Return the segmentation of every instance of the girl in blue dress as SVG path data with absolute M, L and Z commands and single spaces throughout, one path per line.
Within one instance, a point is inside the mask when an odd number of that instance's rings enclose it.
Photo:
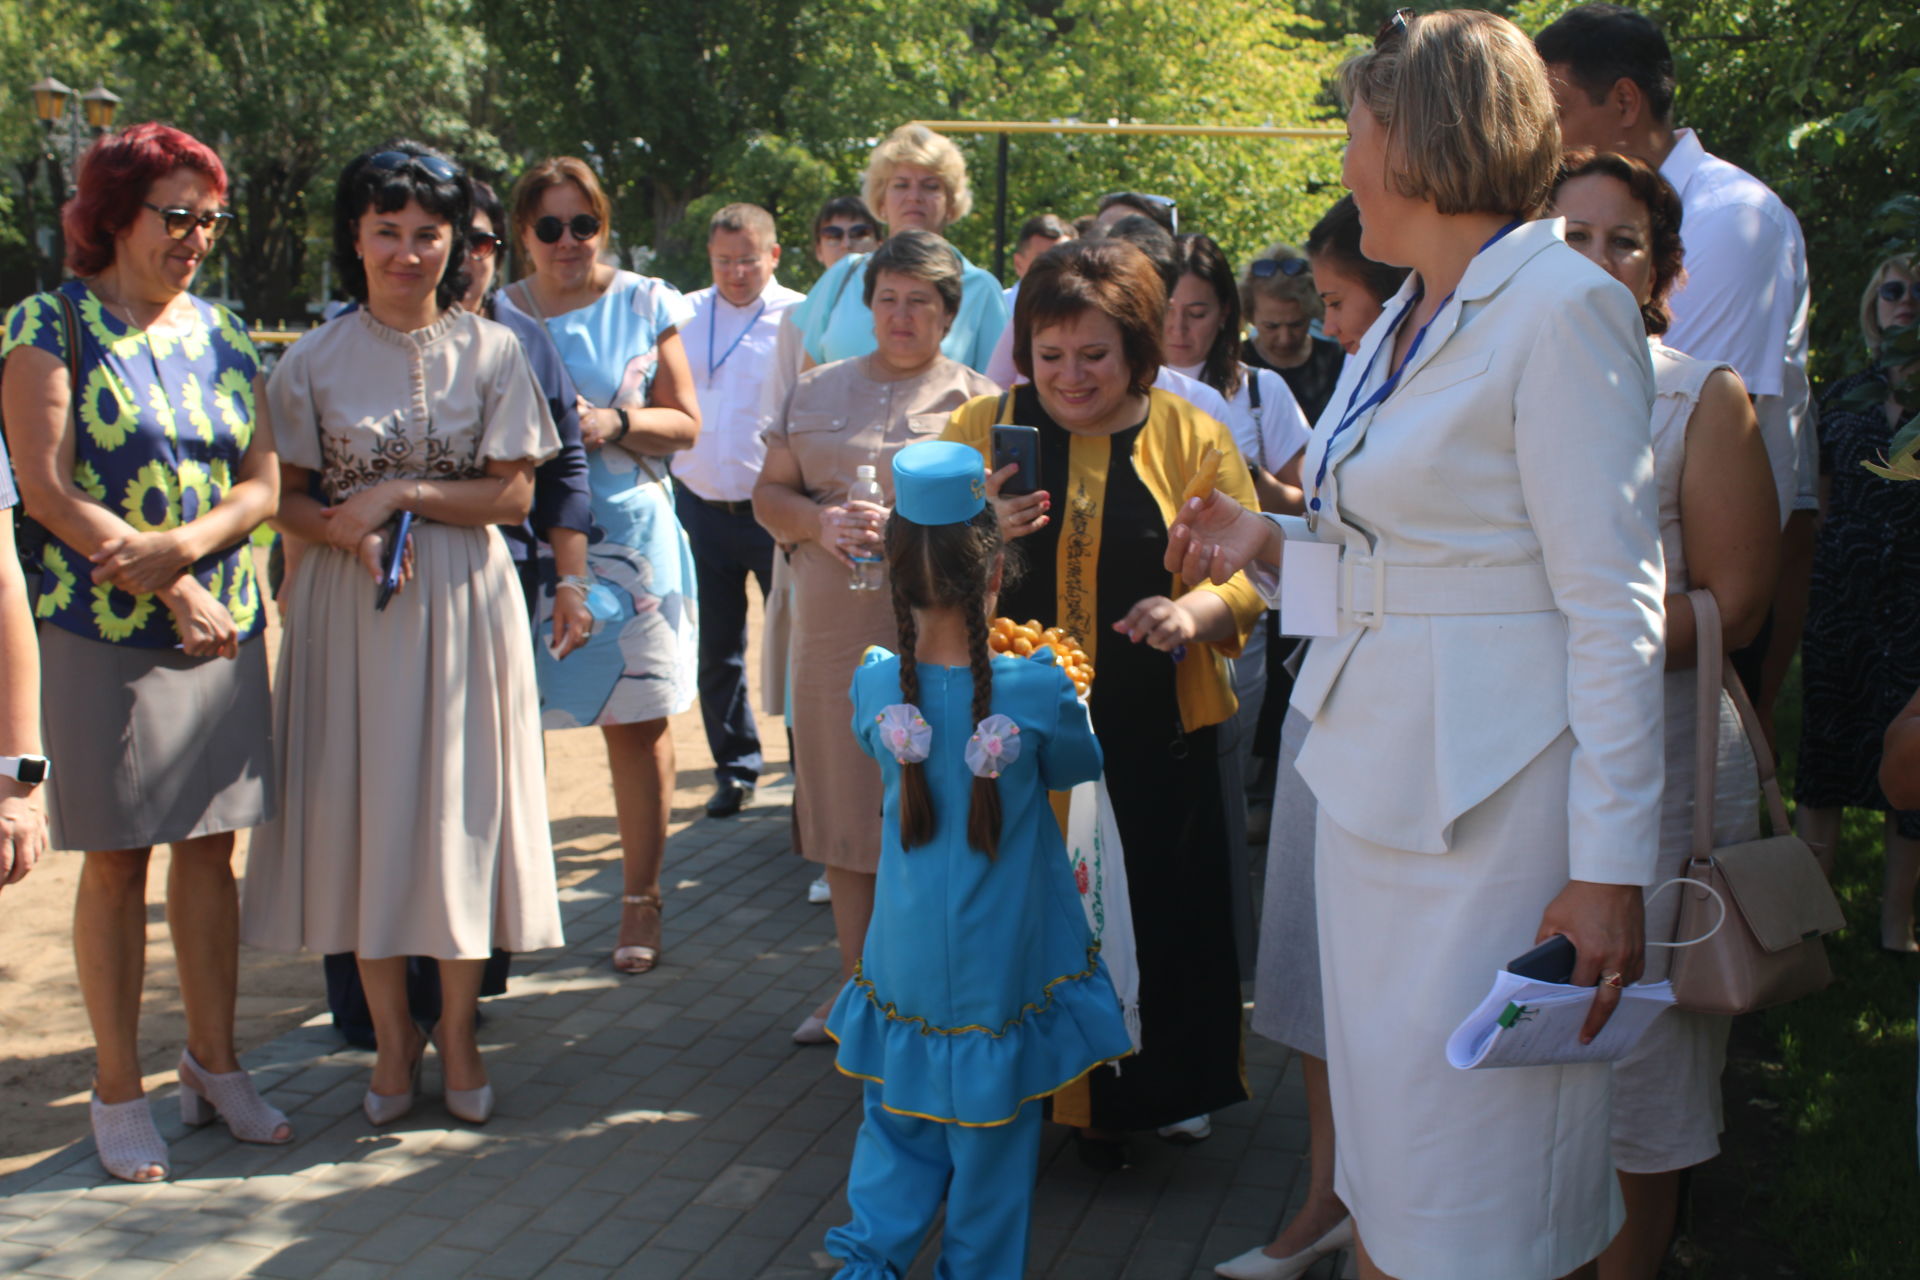
M 886 789 L 875 910 L 860 963 L 827 1020 L 840 1071 L 867 1082 L 848 1190 L 852 1221 L 827 1233 L 827 1250 L 844 1261 L 840 1280 L 896 1280 L 906 1274 L 944 1199 L 948 1209 L 938 1277 L 942 1280 L 994 1280 L 1023 1274 L 1041 1119 L 1039 1100 L 1131 1049 L 1119 1003 L 1083 913 L 1048 794 L 1097 777 L 1102 760 L 1085 705 L 1046 649 L 1029 659 L 989 655 L 988 625 L 1006 568 L 1002 536 L 986 503 L 979 453 L 963 445 L 933 441 L 906 447 L 894 459 L 896 509 L 887 527 L 886 550 L 902 657 L 870 649 L 852 684 L 854 738 L 880 765 Z

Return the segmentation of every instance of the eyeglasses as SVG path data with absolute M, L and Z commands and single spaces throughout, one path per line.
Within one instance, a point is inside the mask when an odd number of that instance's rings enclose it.
M 197 227 L 205 231 L 209 241 L 217 241 L 235 220 L 235 215 L 226 211 L 212 211 L 198 212 L 182 207 L 162 207 L 143 201 L 143 206 L 161 215 L 167 235 L 174 240 L 183 240 Z
M 534 222 L 532 230 L 537 239 L 546 244 L 557 244 L 565 233 L 570 232 L 575 241 L 584 242 L 592 239 L 600 232 L 602 224 L 599 218 L 591 214 L 581 213 L 565 221 L 554 215 L 545 215 Z
M 1249 266 L 1249 273 L 1252 278 L 1263 279 L 1271 277 L 1277 274 L 1289 278 L 1297 277 L 1309 272 L 1310 265 L 1307 259 L 1297 257 L 1255 259 Z
M 1879 285 L 1876 292 L 1879 300 L 1892 304 L 1898 304 L 1910 297 L 1920 302 L 1920 284 L 1897 280 L 1886 280 Z
M 819 236 L 826 241 L 837 243 L 843 240 L 851 242 L 873 238 L 876 229 L 870 224 L 864 223 L 856 223 L 846 226 L 831 224 L 820 228 Z
M 1165 215 L 1171 231 L 1178 234 L 1178 205 L 1176 200 L 1170 197 L 1127 191 L 1116 191 L 1103 196 L 1097 204 L 1102 213 L 1114 204 L 1125 204 L 1137 207 L 1149 207 Z
M 487 259 L 493 257 L 504 242 L 502 236 L 474 229 L 468 232 L 467 241 L 470 254 L 477 259 Z
M 461 175 L 461 169 L 442 157 L 390 149 L 370 156 L 364 164 L 364 169 L 376 172 L 390 172 L 417 169 L 433 181 L 439 183 L 455 183 Z
M 1374 40 L 1373 47 L 1376 51 L 1398 38 L 1405 38 L 1409 24 L 1416 16 L 1416 12 L 1410 8 L 1402 8 L 1395 11 L 1381 23 Z

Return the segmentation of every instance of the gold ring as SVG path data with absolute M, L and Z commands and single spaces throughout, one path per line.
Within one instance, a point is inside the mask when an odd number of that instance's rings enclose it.
M 1614 988 L 1621 988 L 1624 984 L 1622 980 L 1623 975 L 1618 971 L 1608 971 L 1601 975 L 1601 984 Z

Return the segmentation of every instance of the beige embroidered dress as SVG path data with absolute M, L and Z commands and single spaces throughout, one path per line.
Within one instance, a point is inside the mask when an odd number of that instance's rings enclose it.
M 792 554 L 791 723 L 796 755 L 802 762 L 795 803 L 804 857 L 830 866 L 873 874 L 879 865 L 883 788 L 879 770 L 852 739 L 849 685 L 868 645 L 897 648 L 898 636 L 889 590 L 852 591 L 849 569 L 819 542 L 801 542 Z M 884 382 L 871 375 L 868 357 L 855 357 L 808 371 L 796 384 L 783 419 L 764 433 L 770 449 L 789 449 L 798 465 L 804 491 L 821 506 L 845 503 L 860 465 L 871 465 L 891 506 L 893 454 L 914 441 L 938 439 L 952 411 L 976 396 L 996 394 L 999 389 L 984 376 L 944 356 L 913 378 Z
M 526 611 L 509 554 L 498 529 L 415 521 L 413 577 L 383 611 L 375 611 L 376 585 L 354 557 L 331 546 L 310 547 L 294 577 L 274 691 L 282 815 L 254 836 L 245 887 L 242 937 L 252 945 L 281 950 L 484 959 L 494 946 L 521 953 L 562 943 L 545 793 L 540 726 Z M 319 475 L 327 500 L 337 502 L 386 479 L 455 480 L 480 477 L 489 459 L 539 461 L 557 452 L 559 438 L 516 338 L 504 327 L 458 310 L 410 334 L 390 329 L 362 310 L 328 323 L 300 340 L 279 363 L 267 387 L 282 458 Z

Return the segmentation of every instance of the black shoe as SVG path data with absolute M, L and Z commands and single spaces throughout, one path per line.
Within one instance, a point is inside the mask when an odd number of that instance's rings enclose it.
M 1078 1157 L 1086 1167 L 1098 1172 L 1113 1172 L 1132 1168 L 1131 1148 L 1125 1138 L 1092 1137 L 1076 1129 L 1074 1136 L 1074 1143 Z
M 707 816 L 714 818 L 724 818 L 734 816 L 752 800 L 755 790 L 754 782 L 724 777 L 706 806 Z

